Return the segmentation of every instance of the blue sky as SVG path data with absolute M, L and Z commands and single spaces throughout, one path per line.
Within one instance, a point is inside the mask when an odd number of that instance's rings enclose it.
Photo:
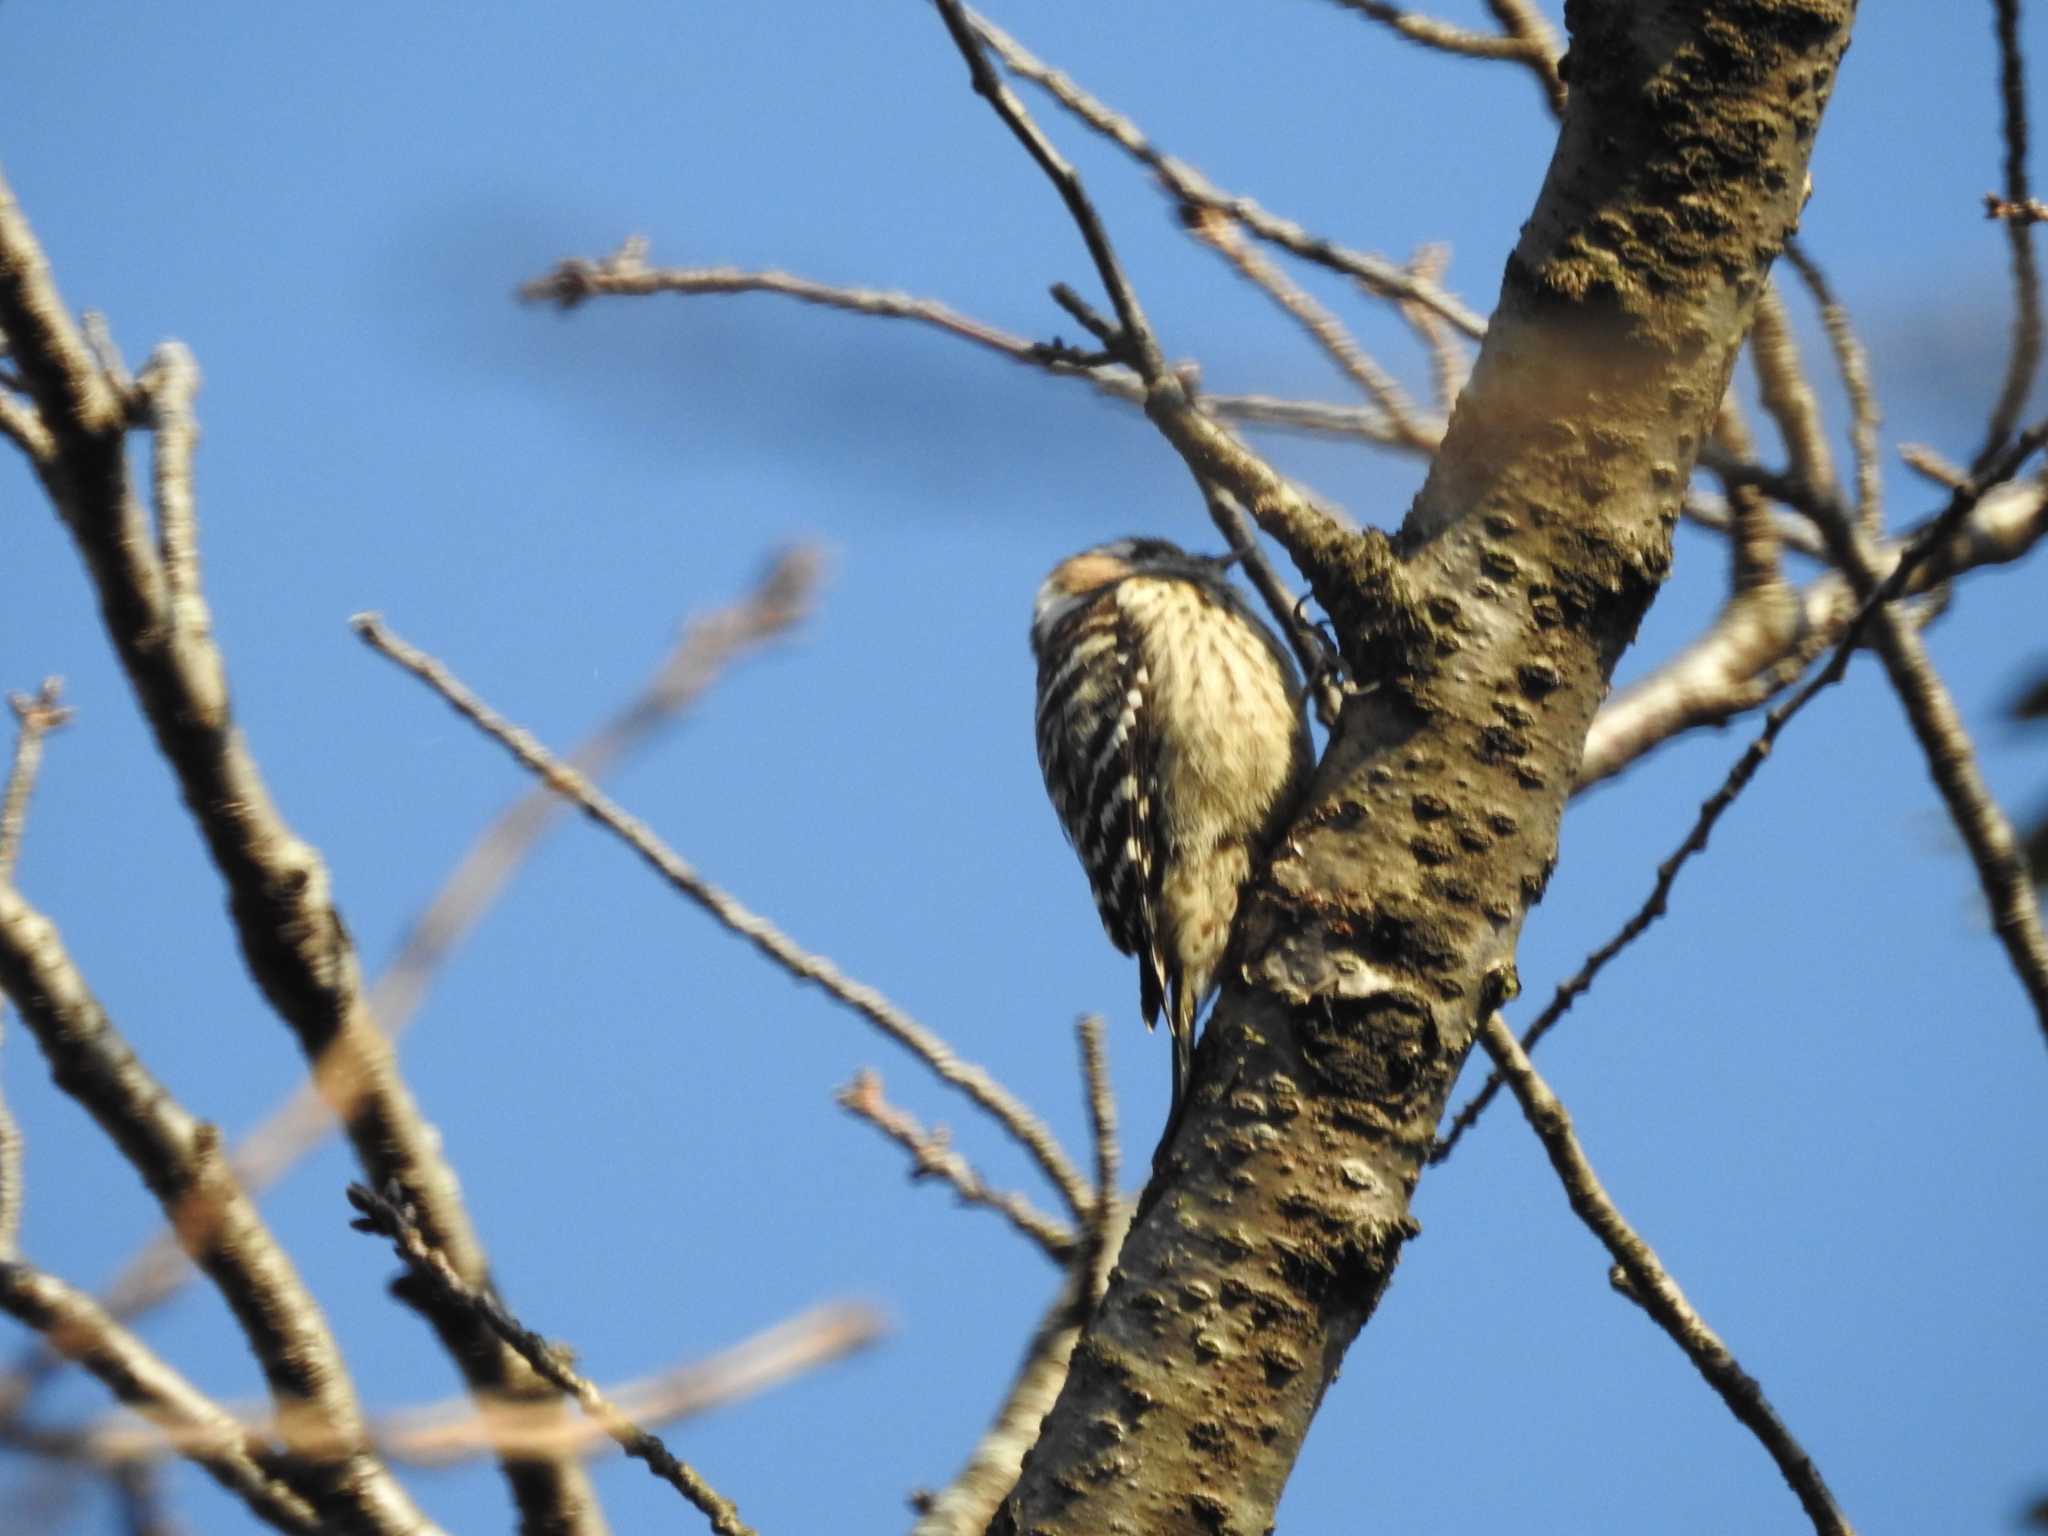
M 551 743 L 571 743 L 633 689 L 688 613 L 731 599 L 778 544 L 817 539 L 832 563 L 820 611 L 793 642 L 738 671 L 615 789 L 705 872 L 940 1030 L 1085 1146 L 1070 1021 L 1103 1010 L 1129 1143 L 1148 1147 L 1166 1099 L 1166 1047 L 1137 1028 L 1130 965 L 1110 950 L 1037 782 L 1025 629 L 1032 588 L 1061 553 L 1127 531 L 1214 543 L 1178 463 L 1134 413 L 926 333 L 756 298 L 598 303 L 566 317 L 511 301 L 521 279 L 644 233 L 658 263 L 766 266 L 933 295 L 1024 334 L 1073 333 L 1043 290 L 1090 274 L 1054 197 L 981 104 L 925 6 L 191 7 L 0 4 L 0 158 L 74 306 L 103 309 L 131 358 L 176 335 L 205 370 L 198 494 L 208 588 L 245 728 L 287 815 L 325 854 L 366 965 L 377 969 L 456 855 L 522 781 L 501 754 L 349 637 L 346 616 L 371 607 Z M 1788 735 L 1652 931 L 1538 1055 L 1614 1194 L 1810 1448 L 1862 1531 L 2001 1530 L 2048 1482 L 2048 1341 L 2042 1324 L 2048 1060 L 1893 701 L 1867 662 Z M 1056 1277 L 992 1218 L 958 1211 L 829 1097 L 862 1064 L 1006 1185 L 1030 1171 L 888 1043 L 762 963 L 589 828 L 556 834 L 438 984 L 402 1058 L 462 1177 L 508 1298 L 606 1381 L 715 1349 L 828 1297 L 865 1298 L 894 1322 L 878 1349 L 677 1431 L 672 1441 L 765 1532 L 900 1529 L 908 1490 L 946 1480 L 983 1427 Z M 1604 1254 L 1571 1217 L 1527 1129 L 1499 1112 L 1418 1195 L 1423 1232 L 1328 1398 L 1279 1514 L 1281 1530 L 1794 1532 L 1805 1524 L 1766 1459 L 1660 1334 L 1606 1289 Z M 1552 128 L 1526 80 L 1416 51 L 1330 4 L 1010 5 L 996 17 L 1225 185 L 1371 250 L 1450 242 L 1452 286 L 1483 310 L 1544 169 Z M 199 1115 L 242 1129 L 298 1080 L 298 1054 L 239 969 L 213 876 L 112 664 L 75 554 L 20 464 L 0 457 L 0 685 L 63 674 L 79 719 L 51 748 L 20 873 L 138 1050 Z M 1867 332 L 1891 441 L 1969 453 L 2003 361 L 2005 243 L 1977 206 L 1999 179 L 1989 6 L 1867 6 L 1822 132 L 1804 237 Z M 1344 399 L 1342 380 L 1173 222 L 1137 174 L 1047 114 L 1096 192 L 1169 352 L 1199 358 L 1210 386 Z M 1746 736 L 1684 741 L 1576 805 L 1519 963 L 1532 1007 L 1629 913 Z M 150 1205 L 12 1026 L 0 1078 L 28 1137 L 27 1255 L 78 1282 L 103 1281 L 152 1226 Z M 330 1147 L 264 1200 L 344 1339 L 368 1403 L 392 1409 L 453 1392 L 455 1374 L 383 1291 L 389 1252 L 346 1229 L 347 1159 Z M 1930 641 L 2009 805 L 2048 796 L 2048 748 L 1997 719 L 2044 643 L 2040 561 L 1969 581 Z M 1366 520 L 1391 527 L 1420 481 L 1414 463 L 1276 438 L 1274 457 Z M 195 1289 L 151 1325 L 164 1353 L 223 1396 L 260 1390 L 218 1302 Z M 1724 562 L 1691 531 L 1623 678 L 1665 656 L 1715 608 Z M 506 1529 L 502 1484 L 476 1468 L 414 1477 L 418 1498 L 453 1531 Z M 700 1528 L 637 1466 L 606 1463 L 599 1479 L 618 1530 Z M 1418 391 L 1426 367 L 1395 325 L 1308 277 Z M 251 1527 L 200 1475 L 173 1484 L 195 1530 Z M 99 1412 L 105 1395 L 83 1383 L 52 1396 L 51 1414 Z M 1927 490 L 1889 471 L 1898 516 L 1927 511 Z M 98 1498 L 73 1506 L 67 1531 L 113 1528 Z

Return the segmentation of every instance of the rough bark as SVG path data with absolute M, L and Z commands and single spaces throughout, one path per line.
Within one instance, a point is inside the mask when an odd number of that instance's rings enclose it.
M 1554 865 L 1559 821 L 1596 708 L 1668 565 L 1680 498 L 1768 272 L 1803 203 L 1808 155 L 1853 15 L 1853 0 L 1576 0 L 1568 5 L 1570 102 L 1546 182 L 1505 274 L 1500 305 L 1429 479 L 1395 539 L 1330 532 L 1309 573 L 1357 674 L 1377 685 L 1349 700 L 1307 799 L 1243 913 L 1237 965 L 1199 1051 L 1190 1108 L 1148 1188 L 1102 1304 L 1076 1345 L 1071 1373 L 992 1532 L 1257 1532 L 1266 1531 L 1315 1409 L 1415 1229 L 1408 1203 L 1451 1086 L 1483 1017 L 1514 991 L 1513 946 Z

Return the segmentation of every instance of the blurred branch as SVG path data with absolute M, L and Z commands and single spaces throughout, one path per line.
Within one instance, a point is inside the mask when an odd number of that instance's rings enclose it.
M 1057 1266 L 1069 1265 L 1079 1245 L 1075 1232 L 1033 1207 L 1022 1194 L 992 1189 L 952 1145 L 944 1127 L 928 1130 L 911 1115 L 885 1101 L 880 1075 L 864 1069 L 834 1097 L 854 1117 L 868 1122 L 912 1155 L 912 1181 L 937 1178 L 951 1186 L 963 1204 L 992 1210 L 1006 1219 L 1015 1230 L 1039 1247 Z
M 1744 1371 L 1718 1335 L 1701 1318 L 1650 1247 L 1619 1213 L 1576 1139 L 1569 1116 L 1497 1013 L 1482 1025 L 1480 1039 L 1541 1140 L 1575 1213 L 1606 1247 L 1625 1276 L 1629 1294 L 1679 1346 L 1737 1419 L 1755 1435 L 1778 1467 L 1820 1536 L 1854 1536 L 1812 1459 L 1768 1403 L 1758 1382 Z
M 1878 430 L 1881 422 L 1864 347 L 1846 310 L 1837 299 L 1823 271 L 1796 239 L 1788 241 L 1785 255 L 1818 306 L 1851 411 L 1851 433 L 1857 517 L 1864 530 L 1875 537 L 1883 528 L 1882 481 L 1878 461 Z
M 887 1331 L 882 1318 L 867 1306 L 842 1302 L 817 1307 L 765 1330 L 716 1355 L 623 1383 L 603 1393 L 621 1412 L 639 1423 L 657 1425 L 694 1417 L 738 1401 L 871 1345 Z M 609 1433 L 589 1419 L 536 1412 L 533 1402 L 512 1398 L 480 1403 L 467 1397 L 377 1416 L 369 1425 L 369 1440 L 388 1460 L 426 1467 L 457 1465 L 483 1455 L 591 1457 L 618 1449 Z M 254 1444 L 278 1433 L 275 1416 L 219 1409 L 217 1419 L 199 1423 L 110 1419 L 67 1433 L 13 1431 L 16 1444 L 113 1469 L 156 1458 L 169 1449 L 189 1454 L 220 1439 L 220 1424 L 231 1425 Z
M 488 1266 L 437 1134 L 412 1099 L 363 997 L 357 956 L 333 899 L 329 871 L 316 850 L 296 836 L 273 799 L 230 709 L 226 670 L 197 581 L 190 468 L 197 369 L 181 345 L 165 343 L 134 387 L 96 358 L 94 345 L 71 320 L 52 282 L 40 249 L 4 182 L 0 182 L 0 324 L 16 367 L 52 438 L 51 453 L 33 462 L 47 494 L 73 536 L 97 591 L 107 633 L 228 891 L 234 928 L 249 970 L 271 1005 L 290 1026 L 323 1091 L 346 1124 L 362 1168 L 380 1185 L 396 1181 L 419 1206 L 437 1242 L 465 1274 L 481 1278 Z M 505 1468 L 525 1518 L 558 1531 L 593 1535 L 599 1528 L 588 1483 L 577 1466 L 523 1463 Z M 475 1389 L 496 1393 L 518 1381 L 525 1368 L 487 1336 L 471 1332 L 442 1339 Z M 131 419 L 155 425 L 155 527 L 132 485 L 124 438 Z
M 982 1069 L 960 1061 L 943 1042 L 874 989 L 851 980 L 827 959 L 801 949 L 773 925 L 706 880 L 640 823 L 522 730 L 500 717 L 433 658 L 397 639 L 372 615 L 359 615 L 351 622 L 365 642 L 433 689 L 455 710 L 500 744 L 553 792 L 568 798 L 624 842 L 671 885 L 798 980 L 810 982 L 881 1029 L 990 1114 L 1031 1154 L 1078 1218 L 1090 1201 L 1086 1186 L 1042 1122 Z
M 9 694 L 9 702 L 18 726 L 12 760 L 0 809 L 0 881 L 11 880 L 17 862 L 26 819 L 27 806 L 41 764 L 44 736 L 70 722 L 72 711 L 61 704 L 61 681 L 54 677 L 45 679 L 36 695 Z
M 525 1328 L 506 1311 L 493 1292 L 471 1285 L 442 1252 L 428 1241 L 409 1207 L 354 1183 L 347 1196 L 360 1215 L 352 1227 L 388 1239 L 410 1275 L 437 1292 L 448 1305 L 468 1311 L 519 1354 L 537 1374 L 570 1397 L 629 1455 L 643 1462 L 706 1516 L 717 1536 L 755 1536 L 730 1502 L 718 1494 L 687 1464 L 675 1457 L 658 1438 L 635 1424 L 567 1363 L 565 1352 Z
M 1495 0 L 1491 7 L 1504 28 L 1503 34 L 1482 33 L 1377 0 L 1335 0 L 1343 8 L 1380 23 L 1401 38 L 1436 51 L 1467 58 L 1516 62 L 1529 67 L 1544 91 L 1553 117 L 1562 117 L 1566 90 L 1557 68 L 1558 47 L 1546 24 L 1522 0 Z
M 1761 403 L 1778 428 L 1790 462 L 1790 474 L 1823 494 L 1837 495 L 1834 468 L 1820 409 L 1791 331 L 1780 288 L 1773 282 L 1760 292 L 1748 350 L 1757 376 Z
M 2000 65 L 2001 130 L 2004 149 L 2004 197 L 1992 201 L 1987 212 L 2003 224 L 2008 243 L 2014 293 L 2012 349 L 2000 391 L 1991 409 L 1984 442 L 1972 460 L 1972 472 L 1981 472 L 2007 443 L 2031 393 L 2041 356 L 2042 328 L 2040 278 L 2032 240 L 2033 218 L 2010 215 L 2032 207 L 2027 163 L 2029 147 L 2026 68 L 2020 45 L 2020 0 L 1992 0 Z

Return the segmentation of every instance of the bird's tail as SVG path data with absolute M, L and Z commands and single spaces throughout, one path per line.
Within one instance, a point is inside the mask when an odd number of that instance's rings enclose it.
M 1176 984 L 1168 1008 L 1168 1021 L 1172 1042 L 1172 1074 L 1169 1112 L 1153 1157 L 1156 1166 L 1174 1137 L 1186 1107 L 1192 1072 L 1195 1035 L 1194 1003 L 1198 1002 Z

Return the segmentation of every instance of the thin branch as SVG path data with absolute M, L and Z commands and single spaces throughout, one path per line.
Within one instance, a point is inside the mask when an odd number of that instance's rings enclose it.
M 989 19 L 969 12 L 971 26 L 1011 73 L 1042 88 L 1061 106 L 1094 131 L 1114 143 L 1155 175 L 1163 189 L 1179 203 L 1216 210 L 1238 221 L 1259 238 L 1305 259 L 1351 278 L 1377 297 L 1423 304 L 1474 340 L 1484 335 L 1486 321 L 1435 284 L 1419 278 L 1392 261 L 1339 246 L 1294 222 L 1273 214 L 1250 199 L 1221 190 L 1194 167 L 1157 149 L 1131 119 L 1105 105 L 1062 73 L 1045 64 Z
M 2041 355 L 2043 336 L 2040 277 L 2032 240 L 2032 218 L 2008 217 L 2001 220 L 2007 237 L 2014 292 L 2015 313 L 2011 352 L 2001 389 L 1991 411 L 1983 444 L 1971 462 L 1973 471 L 1981 472 L 2009 439 L 2032 390 Z M 2020 44 L 2020 0 L 1993 0 L 2000 69 L 2001 126 L 2004 149 L 2004 198 L 1989 211 L 1997 219 L 2002 208 L 2025 208 L 2031 204 L 2028 164 L 2029 139 L 2025 63 Z
M 1505 33 L 1522 41 L 1529 49 L 1529 62 L 1537 74 L 1553 116 L 1561 121 L 1568 99 L 1568 91 L 1559 68 L 1563 49 L 1555 30 L 1544 15 L 1528 0 L 1487 0 L 1488 7 Z
M 1437 411 L 1447 420 L 1470 375 L 1471 359 L 1456 334 L 1435 311 L 1410 299 L 1398 301 L 1399 313 L 1422 340 L 1430 355 L 1433 396 Z M 1436 244 L 1422 246 L 1411 256 L 1407 270 L 1418 279 L 1434 283 L 1444 275 L 1449 263 L 1449 247 Z
M 195 605 L 178 620 L 204 624 L 208 617 L 201 601 L 192 466 L 199 430 L 191 407 L 201 380 L 197 364 L 186 347 L 172 341 L 157 349 L 137 385 L 149 406 L 154 443 L 153 484 L 159 551 L 169 601 L 181 607 Z
M 1246 243 L 1235 222 L 1211 209 L 1192 209 L 1185 223 L 1195 236 L 1223 256 L 1248 281 L 1268 295 L 1374 403 L 1397 438 L 1424 454 L 1433 454 L 1443 437 L 1443 422 L 1419 422 L 1416 407 L 1398 383 L 1378 365 L 1334 315 Z
M 1086 1224 L 1086 1245 L 1076 1259 L 1078 1273 L 1107 1278 L 1106 1258 L 1112 1254 L 1127 1220 L 1119 1215 L 1120 1160 L 1114 1096 L 1107 1065 L 1103 1021 L 1099 1015 L 1090 1015 L 1079 1020 L 1078 1031 L 1092 1139 L 1095 1150 L 1096 1201 Z M 1084 1296 L 1091 1309 L 1100 1300 L 1100 1289 L 1090 1288 Z
M 1334 0 L 1341 7 L 1382 24 L 1402 39 L 1442 52 L 1475 59 L 1523 62 L 1528 60 L 1529 46 L 1518 38 L 1473 31 L 1433 17 L 1426 16 L 1380 0 Z
M 1107 1068 L 1103 1021 L 1098 1014 L 1083 1017 L 1077 1025 L 1091 1134 L 1095 1154 L 1096 1200 L 1092 1219 L 1098 1220 L 1116 1201 L 1120 1175 L 1118 1133 L 1114 1094 Z
M 437 1133 L 415 1104 L 363 998 L 358 959 L 334 899 L 329 871 L 317 851 L 297 836 L 272 797 L 232 713 L 226 670 L 191 566 L 183 560 L 191 503 L 176 496 L 156 510 L 160 528 L 153 531 L 128 469 L 125 436 L 133 410 L 174 419 L 168 442 L 157 443 L 159 475 L 183 477 L 191 432 L 175 421 L 197 379 L 175 349 L 162 349 L 138 382 L 139 402 L 101 365 L 52 284 L 43 255 L 4 182 L 0 182 L 0 325 L 28 391 L 55 440 L 53 456 L 36 466 L 48 497 L 69 529 L 95 585 L 107 633 L 228 892 L 235 931 L 251 975 L 293 1035 L 348 1131 L 361 1166 L 377 1184 L 398 1180 L 418 1204 L 438 1243 L 468 1276 L 482 1277 L 489 1266 Z M 598 1530 L 593 1495 L 579 1467 L 524 1462 L 504 1468 L 525 1519 L 570 1534 Z M 479 1391 L 543 1390 L 492 1337 L 472 1332 L 442 1341 Z
M 1968 482 L 1968 471 L 1955 464 L 1930 445 L 1915 443 L 1900 444 L 1897 451 L 1901 461 L 1918 475 L 1944 490 L 1953 491 Z
M 765 1330 L 710 1358 L 685 1363 L 605 1389 L 604 1395 L 635 1422 L 656 1426 L 694 1417 L 741 1400 L 870 1346 L 887 1332 L 884 1320 L 870 1307 L 842 1302 L 817 1307 Z M 511 1397 L 480 1401 L 468 1396 L 378 1416 L 369 1423 L 369 1442 L 390 1461 L 435 1468 L 462 1464 L 479 1456 L 594 1458 L 619 1449 L 604 1429 L 585 1417 L 536 1412 L 534 1402 Z M 9 1443 L 82 1464 L 111 1469 L 160 1458 L 167 1450 L 189 1455 L 218 1443 L 225 1423 L 254 1444 L 266 1443 L 280 1432 L 275 1414 L 221 1408 L 216 1419 L 201 1423 L 150 1421 L 111 1417 L 63 1435 L 9 1425 Z M 335 1447 L 315 1447 L 301 1439 L 295 1454 L 334 1453 Z
M 1853 1531 L 1810 1457 L 1769 1404 L 1758 1382 L 1744 1371 L 1718 1335 L 1703 1320 L 1649 1246 L 1619 1212 L 1586 1157 L 1566 1111 L 1497 1014 L 1484 1023 L 1479 1038 L 1514 1093 L 1560 1179 L 1572 1209 L 1604 1245 L 1626 1277 L 1631 1295 L 1681 1349 L 1737 1419 L 1754 1434 L 1777 1466 L 1820 1536 L 1853 1536 Z
M 47 1339 L 51 1346 L 92 1373 L 123 1403 L 260 1517 L 279 1530 L 313 1536 L 333 1530 L 313 1505 L 265 1464 L 277 1459 L 242 1423 L 207 1397 L 108 1314 L 87 1294 L 46 1273 L 20 1262 L 0 1262 L 0 1308 Z M 422 1519 L 401 1529 L 423 1535 L 436 1529 Z
M 945 1128 L 926 1129 L 915 1117 L 885 1101 L 880 1075 L 865 1069 L 835 1095 L 836 1101 L 856 1118 L 868 1122 L 912 1155 L 912 1181 L 936 1178 L 952 1187 L 962 1204 L 993 1210 L 1061 1267 L 1071 1263 L 1080 1244 L 1074 1231 L 1035 1208 L 1021 1193 L 993 1189 L 953 1146 Z
M 305 1468 L 298 1482 L 323 1516 L 362 1532 L 409 1533 L 423 1518 L 387 1470 L 364 1451 L 362 1417 L 339 1351 L 320 1308 L 226 1166 L 216 1130 L 191 1117 L 133 1054 L 73 964 L 55 928 L 8 884 L 0 883 L 0 981 L 35 1037 L 58 1085 L 90 1112 L 157 1199 L 195 1264 L 207 1274 L 231 1308 L 266 1379 L 281 1423 L 301 1427 L 313 1442 L 349 1447 L 349 1453 Z
M 428 1241 L 409 1207 L 354 1183 L 347 1196 L 360 1215 L 352 1227 L 387 1238 L 411 1275 L 437 1292 L 447 1304 L 468 1311 L 523 1358 L 535 1373 L 569 1396 L 631 1456 L 640 1460 L 704 1514 L 717 1536 L 756 1536 L 740 1519 L 734 1505 L 711 1488 L 693 1468 L 676 1458 L 658 1437 L 634 1424 L 589 1381 L 568 1365 L 565 1351 L 526 1329 L 507 1312 L 491 1291 L 472 1285 L 440 1250 Z
M 501 745 L 554 792 L 568 798 L 624 842 L 670 884 L 792 976 L 815 985 L 868 1020 L 993 1116 L 1033 1157 L 1078 1219 L 1090 1201 L 1086 1186 L 1042 1122 L 981 1068 L 960 1061 L 943 1041 L 872 988 L 851 980 L 827 959 L 802 949 L 770 923 L 706 880 L 640 823 L 523 731 L 501 717 L 432 658 L 396 638 L 372 615 L 358 615 L 351 624 L 365 642 L 439 693 L 450 706 Z
M 2019 201 L 2011 201 L 1994 194 L 1986 194 L 1984 200 L 1987 219 L 2028 223 L 2048 222 L 2048 204 L 2032 197 Z
M 1855 502 L 1859 522 L 1866 532 L 1877 536 L 1883 528 L 1882 480 L 1878 460 L 1878 433 L 1881 421 L 1864 347 L 1847 312 L 1836 297 L 1821 267 L 1811 258 L 1797 239 L 1788 241 L 1785 254 L 1817 304 L 1851 411 L 1851 437 L 1854 466 Z
M 1758 299 L 1749 350 L 1758 379 L 1761 402 L 1777 426 L 1790 460 L 1791 474 L 1824 495 L 1836 495 L 1835 474 L 1820 410 L 1791 330 L 1780 290 L 1775 283 L 1765 286 Z
M 26 820 L 27 805 L 41 764 L 44 736 L 70 722 L 72 711 L 61 704 L 61 680 L 54 677 L 45 679 L 36 695 L 9 694 L 9 703 L 18 725 L 14 752 L 0 809 L 0 881 L 12 880 L 18 858 Z

